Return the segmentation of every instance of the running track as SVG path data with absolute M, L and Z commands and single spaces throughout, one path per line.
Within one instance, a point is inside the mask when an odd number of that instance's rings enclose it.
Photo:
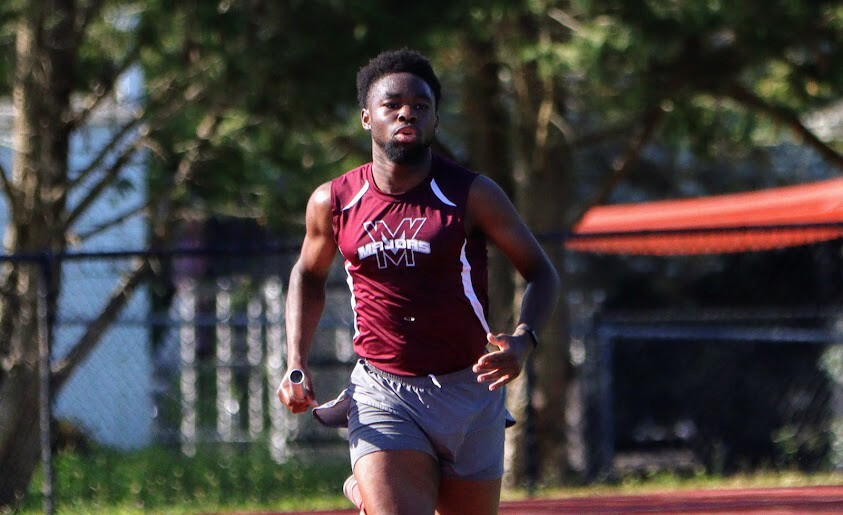
M 664 513 L 693 513 L 720 514 L 731 513 L 750 514 L 754 513 L 775 514 L 808 513 L 843 513 L 843 486 L 823 486 L 819 487 L 734 489 L 701 490 L 645 494 L 577 497 L 558 499 L 540 499 L 502 502 L 500 515 L 595 514 Z M 294 512 L 262 515 L 358 515 L 354 509 L 333 511 Z

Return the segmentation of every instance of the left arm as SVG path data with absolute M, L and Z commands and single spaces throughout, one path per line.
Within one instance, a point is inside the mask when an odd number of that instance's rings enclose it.
M 479 381 L 490 383 L 489 390 L 500 388 L 520 375 L 522 368 L 534 346 L 532 339 L 528 333 L 529 329 L 537 330 L 548 318 L 556 305 L 560 288 L 560 278 L 547 256 L 506 195 L 491 179 L 481 175 L 474 182 L 469 193 L 467 208 L 467 230 L 481 232 L 502 251 L 526 282 L 517 325 L 512 333 L 488 334 L 486 339 L 501 350 L 483 355 L 473 367 Z

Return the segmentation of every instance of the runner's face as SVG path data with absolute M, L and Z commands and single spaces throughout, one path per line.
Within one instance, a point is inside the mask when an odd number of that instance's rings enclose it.
M 430 87 L 424 80 L 410 73 L 396 73 L 382 76 L 371 86 L 368 98 L 368 105 L 361 113 L 361 119 L 364 129 L 371 130 L 373 143 L 383 150 L 389 159 L 398 164 L 410 164 L 423 161 L 433 140 L 438 121 L 434 97 Z

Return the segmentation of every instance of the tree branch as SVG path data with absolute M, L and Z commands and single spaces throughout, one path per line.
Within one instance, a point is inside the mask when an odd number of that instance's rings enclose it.
M 155 121 L 160 124 L 188 102 L 195 101 L 205 93 L 208 88 L 202 87 L 189 87 L 183 84 L 178 86 L 174 77 L 170 76 L 149 85 L 150 93 L 144 108 L 136 111 L 131 120 L 121 127 L 99 153 L 85 168 L 78 172 L 77 177 L 71 182 L 69 187 L 73 188 L 85 182 L 89 175 L 96 171 L 102 163 L 121 142 L 125 135 L 145 121 L 151 124 Z M 149 127 L 143 132 L 150 133 L 153 129 Z
M 66 356 L 51 368 L 54 388 L 58 390 L 95 348 L 102 336 L 111 325 L 137 289 L 152 271 L 152 266 L 148 258 L 137 258 L 134 262 L 133 269 L 114 289 L 105 307 L 77 341 Z M 218 129 L 221 116 L 208 114 L 198 130 L 199 141 L 191 151 L 187 153 L 178 167 L 176 178 L 176 185 L 180 185 L 190 177 L 203 148 L 208 144 L 210 138 Z M 169 209 L 172 203 L 169 195 L 165 195 L 159 202 L 159 209 L 155 211 L 160 217 L 154 221 L 152 241 L 153 247 L 167 240 L 175 224 L 169 223 Z
M 81 41 L 90 23 L 101 9 L 104 0 L 89 0 L 88 4 L 77 11 L 77 15 L 74 21 L 74 30 L 76 35 L 77 41 Z
M 82 126 L 89 120 L 91 116 L 102 103 L 107 98 L 112 94 L 117 83 L 117 79 L 138 59 L 140 52 L 141 44 L 136 42 L 134 46 L 128 51 L 119 65 L 110 71 L 109 75 L 96 85 L 90 93 L 81 103 L 81 110 L 75 114 L 71 124 L 74 129 Z
M 546 14 L 552 19 L 554 20 L 564 27 L 570 30 L 577 35 L 582 36 L 587 33 L 584 26 L 572 16 L 561 9 L 557 8 L 552 8 L 547 10 Z
M 536 117 L 536 125 L 533 139 L 534 143 L 532 161 L 532 166 L 534 170 L 544 170 L 548 159 L 548 154 L 547 150 L 550 132 L 550 127 L 554 112 L 554 107 L 556 100 L 556 89 L 552 77 L 546 77 L 541 81 L 542 97 Z
M 109 142 L 104 146 L 96 157 L 70 181 L 68 188 L 73 189 L 86 182 L 90 175 L 97 171 L 105 160 L 115 149 L 129 132 L 136 128 L 143 119 L 143 114 L 139 113 L 129 122 L 125 124 L 114 134 Z
M 95 320 L 87 327 L 85 332 L 73 346 L 70 351 L 65 357 L 54 364 L 51 370 L 54 388 L 58 391 L 81 363 L 89 356 L 105 333 L 131 298 L 134 293 L 151 271 L 151 265 L 148 258 L 137 258 L 134 263 L 133 270 L 114 289 L 105 307 Z
M 18 199 L 18 195 L 5 167 L 0 162 L 0 181 L 2 184 L 2 189 L 8 200 L 10 215 L 10 219 L 14 219 L 14 214 L 17 209 Z
M 181 159 L 176 168 L 171 189 L 174 190 L 182 186 L 192 177 L 196 164 L 200 159 L 204 151 L 210 145 L 210 140 L 219 128 L 222 118 L 218 112 L 209 112 L 197 127 L 197 138 L 194 143 Z M 165 195 L 157 203 L 151 215 L 152 234 L 159 242 L 166 242 L 174 224 L 170 223 L 173 203 L 171 195 Z
M 80 170 L 68 187 L 74 188 L 85 182 L 91 174 L 98 170 L 104 161 L 122 141 L 125 136 L 145 120 L 152 122 L 153 115 L 158 109 L 162 112 L 154 118 L 160 122 L 164 119 L 183 106 L 187 100 L 176 95 L 175 81 L 171 78 L 162 81 L 152 87 L 152 93 L 144 108 L 135 112 L 132 119 L 121 127 L 111 138 L 98 154 L 84 169 Z M 150 127 L 143 132 L 151 132 Z
M 64 220 L 63 229 L 68 230 L 75 222 L 100 196 L 106 189 L 119 175 L 123 167 L 146 142 L 146 138 L 139 136 L 131 145 L 127 145 L 116 160 L 104 173 L 103 177 L 92 187 L 74 209 L 68 213 Z M 155 120 L 148 121 L 152 127 L 145 129 L 145 133 L 151 132 L 155 126 L 159 125 L 188 101 L 193 100 L 202 95 L 201 90 L 198 90 L 179 98 L 179 101 L 168 104 L 166 109 L 159 113 Z M 109 152 L 104 150 L 74 181 L 73 186 L 79 186 L 82 175 L 86 177 L 96 171 Z M 114 148 L 122 138 L 116 134 L 106 147 Z M 130 131 L 131 122 L 123 130 Z
M 114 181 L 116 180 L 123 168 L 143 145 L 143 138 L 140 138 L 131 145 L 125 148 L 121 154 L 104 173 L 103 177 L 94 185 L 74 208 L 68 212 L 64 219 L 62 226 L 64 231 L 67 231 L 91 206 Z
M 665 113 L 660 107 L 654 107 L 645 113 L 641 131 L 630 142 L 625 152 L 621 158 L 613 162 L 612 171 L 598 191 L 576 216 L 574 226 L 580 221 L 590 208 L 605 203 L 618 184 L 626 175 L 639 158 L 644 146 L 649 143 L 662 120 Z
M 151 205 L 151 202 L 146 202 L 127 210 L 109 220 L 99 223 L 91 229 L 85 232 L 81 232 L 72 239 L 81 243 L 85 241 L 91 237 L 101 233 L 141 213 Z
M 216 133 L 219 128 L 222 118 L 218 112 L 207 113 L 196 129 L 197 138 L 177 167 L 174 182 L 176 186 L 182 185 L 189 180 L 193 173 L 195 164 L 199 161 L 205 149 L 209 146 L 210 140 Z
M 573 149 L 585 147 L 601 143 L 609 139 L 619 137 L 629 132 L 634 127 L 634 123 L 628 122 L 603 130 L 590 133 L 584 134 L 573 139 L 568 142 L 568 146 Z
M 136 258 L 132 269 L 114 289 L 105 307 L 77 341 L 66 356 L 52 367 L 52 381 L 56 389 L 60 388 L 95 348 L 102 336 L 111 325 L 137 289 L 152 270 L 152 264 L 148 258 Z M 175 224 L 169 222 L 168 216 L 172 200 L 170 195 L 164 195 L 159 201 L 155 214 L 163 216 L 153 220 L 153 231 L 150 245 L 156 246 L 167 240 Z M 162 112 L 159 120 L 163 121 L 173 112 L 186 102 L 195 100 L 204 93 L 205 88 L 198 86 L 184 91 L 180 97 L 181 101 L 169 104 L 165 112 Z M 194 165 L 185 161 L 189 158 L 198 160 L 201 152 L 197 151 L 188 153 L 180 164 L 176 176 L 176 185 L 181 184 L 191 176 Z M 215 115 L 216 123 L 202 123 L 197 131 L 200 141 L 197 147 L 202 147 L 207 143 L 207 139 L 218 129 L 220 117 Z
M 799 138 L 815 150 L 832 165 L 843 171 L 843 156 L 821 140 L 802 123 L 796 112 L 784 106 L 771 103 L 758 96 L 751 91 L 738 84 L 734 83 L 726 89 L 725 95 L 729 98 L 750 109 L 758 111 L 771 119 L 776 123 L 789 129 Z

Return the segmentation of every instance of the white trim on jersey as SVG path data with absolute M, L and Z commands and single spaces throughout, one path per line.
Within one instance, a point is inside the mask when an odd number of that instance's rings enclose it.
M 447 205 L 453 207 L 457 206 L 447 198 L 443 193 L 436 182 L 435 179 L 431 179 L 430 185 L 433 192 L 441 201 Z
M 358 326 L 356 306 L 356 298 L 354 292 L 353 280 L 352 276 L 349 271 L 349 269 L 351 266 L 351 262 L 347 261 L 346 260 L 344 268 L 346 272 L 347 276 L 347 283 L 349 287 L 350 291 L 350 301 L 352 309 L 353 316 L 353 320 L 354 334 L 352 340 L 353 342 L 360 334 Z
M 462 264 L 462 280 L 464 292 L 470 303 L 476 315 L 485 331 L 489 334 L 490 330 L 488 323 L 485 318 L 482 305 L 475 292 L 471 279 L 471 265 L 468 260 L 465 251 L 468 241 L 467 239 L 461 248 L 460 260 Z
M 358 192 L 348 204 L 341 209 L 344 211 L 350 208 L 359 201 L 368 190 L 369 188 L 369 183 L 367 179 Z

